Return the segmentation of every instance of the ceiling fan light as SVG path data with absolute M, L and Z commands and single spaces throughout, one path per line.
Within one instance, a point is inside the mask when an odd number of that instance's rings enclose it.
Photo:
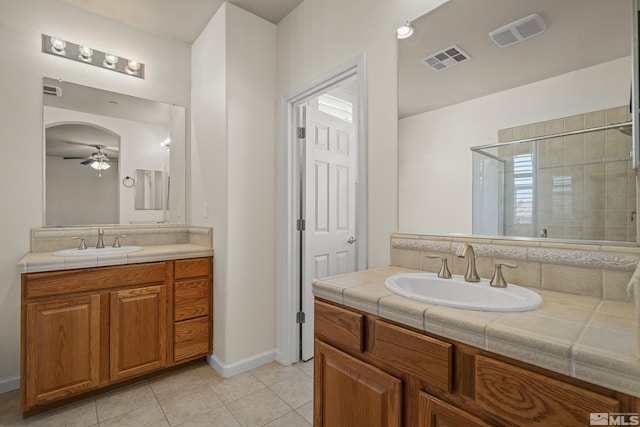
M 95 169 L 99 171 L 105 170 L 111 167 L 110 166 L 108 163 L 101 161 L 96 161 L 91 163 L 90 162 L 90 166 Z

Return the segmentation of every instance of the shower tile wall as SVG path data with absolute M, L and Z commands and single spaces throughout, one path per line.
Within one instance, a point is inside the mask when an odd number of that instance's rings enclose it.
M 538 237 L 544 227 L 547 231 L 547 238 L 623 241 L 636 241 L 636 213 L 635 176 L 631 163 L 631 138 L 615 129 L 607 130 L 500 147 L 498 153 L 501 158 L 506 159 L 505 172 L 506 201 L 505 220 L 506 235 Z M 499 130 L 498 137 L 500 143 L 631 121 L 628 105 L 610 109 Z M 527 200 L 527 190 L 536 195 L 530 204 Z

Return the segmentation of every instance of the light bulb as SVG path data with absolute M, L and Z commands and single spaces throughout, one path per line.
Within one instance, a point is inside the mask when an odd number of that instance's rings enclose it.
M 140 69 L 141 65 L 141 63 L 133 59 L 130 59 L 126 68 L 126 71 L 131 74 L 136 74 L 139 69 Z
M 65 51 L 66 43 L 64 40 L 57 38 L 53 37 L 52 36 L 50 40 L 51 46 L 51 51 L 54 53 L 61 55 L 65 55 L 66 53 Z
M 114 69 L 118 61 L 118 56 L 112 54 L 106 53 L 105 54 L 105 58 L 103 64 L 105 67 L 109 68 Z
M 415 30 L 415 28 L 408 22 L 405 23 L 405 24 L 397 28 L 397 38 L 400 39 L 404 39 L 408 38 L 412 36 Z
M 92 61 L 93 50 L 90 48 L 86 46 L 80 46 L 79 49 L 79 54 L 78 56 L 82 61 L 91 63 L 90 62 Z
M 97 161 L 90 164 L 91 167 L 99 171 L 105 170 L 109 168 L 110 166 L 108 163 L 100 161 Z

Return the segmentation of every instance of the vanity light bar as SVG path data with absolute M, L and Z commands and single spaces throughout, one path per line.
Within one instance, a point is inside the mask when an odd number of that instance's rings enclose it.
M 114 54 L 93 49 L 85 45 L 81 45 L 48 35 L 42 34 L 42 52 L 45 53 L 92 65 L 144 79 L 145 77 L 145 65 L 137 60 L 119 57 Z

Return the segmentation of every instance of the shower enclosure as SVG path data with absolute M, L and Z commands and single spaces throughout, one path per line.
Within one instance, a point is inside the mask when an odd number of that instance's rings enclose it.
M 620 108 L 502 130 L 498 133 L 501 143 L 472 147 L 473 156 L 473 234 L 603 241 L 637 242 L 636 175 L 632 165 L 630 116 L 622 114 L 626 121 L 605 125 L 586 127 L 598 114 L 602 115 L 601 123 L 613 123 L 607 118 Z M 540 136 L 514 139 L 526 133 Z M 573 127 L 582 127 L 576 130 L 566 130 Z

